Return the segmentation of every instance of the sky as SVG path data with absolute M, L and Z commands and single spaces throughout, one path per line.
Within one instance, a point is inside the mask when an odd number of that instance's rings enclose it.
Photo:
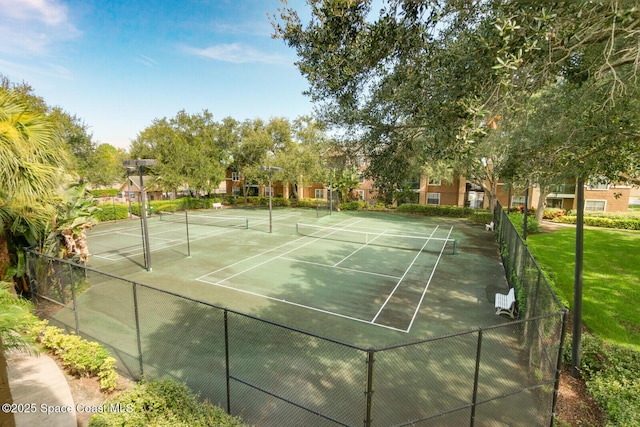
M 208 110 L 217 122 L 228 116 L 240 121 L 257 118 L 285 117 L 291 119 L 313 113 L 311 100 L 301 93 L 309 86 L 295 65 L 296 53 L 281 40 L 271 38 L 273 30 L 266 13 L 273 15 L 283 5 L 277 0 L 0 0 L 0 73 L 14 83 L 28 83 L 49 106 L 57 106 L 84 121 L 97 144 L 106 143 L 127 149 L 136 136 L 157 119 L 174 117 L 181 109 L 192 115 Z M 297 10 L 304 11 L 303 0 L 288 1 Z

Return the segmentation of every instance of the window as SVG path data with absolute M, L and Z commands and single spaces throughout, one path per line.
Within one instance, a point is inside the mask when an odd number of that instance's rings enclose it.
M 547 207 L 550 208 L 563 208 L 563 199 L 559 198 L 547 198 L 546 201 Z
M 606 208 L 606 201 L 604 200 L 585 200 L 585 211 L 593 211 L 604 212 Z
M 232 181 L 239 181 L 239 172 L 234 172 L 236 171 L 232 172 Z
M 608 190 L 609 188 L 609 183 L 606 178 L 602 177 L 599 178 L 592 181 L 587 182 L 587 186 L 586 186 L 588 190 Z
M 359 198 L 359 200 L 364 201 L 364 190 L 356 190 Z
M 265 197 L 273 196 L 273 187 L 265 187 Z
M 324 189 L 315 189 L 315 198 L 318 199 L 324 199 Z
M 238 196 L 242 195 L 242 188 L 238 186 L 234 186 L 232 190 L 232 194 L 235 196 Z
M 440 203 L 440 193 L 433 193 L 429 192 L 428 194 L 427 192 L 427 204 L 430 205 L 439 205 Z
M 524 206 L 525 202 L 525 197 L 523 196 L 512 196 L 511 201 L 511 207 L 515 207 Z
M 431 186 L 440 186 L 441 184 L 441 179 L 429 178 L 428 185 Z

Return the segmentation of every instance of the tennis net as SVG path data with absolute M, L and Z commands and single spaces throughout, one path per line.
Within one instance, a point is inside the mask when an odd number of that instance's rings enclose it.
M 359 231 L 341 228 L 331 227 L 324 227 L 310 224 L 296 223 L 296 232 L 301 235 L 314 238 L 367 245 L 377 246 L 416 251 L 432 252 L 449 251 L 449 253 L 456 254 L 457 250 L 457 243 L 456 239 L 400 234 L 389 234 L 382 232 L 373 232 Z
M 168 212 L 160 211 L 159 216 L 161 221 L 194 225 L 212 226 L 248 229 L 249 225 L 248 218 L 244 217 L 213 216 L 188 214 L 188 211 L 180 212 Z

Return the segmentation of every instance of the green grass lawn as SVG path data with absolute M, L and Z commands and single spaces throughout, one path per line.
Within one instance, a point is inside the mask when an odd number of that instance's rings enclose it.
M 583 283 L 583 322 L 591 331 L 605 340 L 630 345 L 640 350 L 640 234 L 625 233 L 607 230 L 597 230 L 587 229 L 585 233 Z M 532 235 L 528 237 L 528 246 L 540 265 L 555 284 L 556 292 L 573 308 L 574 271 L 575 261 L 575 228 L 568 228 L 551 233 Z

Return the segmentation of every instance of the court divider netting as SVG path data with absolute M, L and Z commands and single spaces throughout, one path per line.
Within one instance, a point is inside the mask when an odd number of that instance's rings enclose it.
M 446 238 L 439 238 L 423 235 L 388 234 L 384 232 L 371 232 L 352 230 L 344 228 L 334 227 L 325 227 L 316 225 L 300 223 L 296 223 L 296 233 L 303 236 L 321 239 L 360 244 L 423 252 L 440 252 L 443 245 L 450 245 L 452 254 L 457 254 L 457 243 L 456 239 Z M 426 242 L 440 242 L 440 248 L 436 249 L 426 249 Z
M 244 217 L 215 216 L 205 215 L 189 215 L 186 210 L 182 212 L 172 212 L 160 211 L 159 213 L 160 221 L 187 224 L 210 226 L 249 229 L 249 222 L 248 218 Z

